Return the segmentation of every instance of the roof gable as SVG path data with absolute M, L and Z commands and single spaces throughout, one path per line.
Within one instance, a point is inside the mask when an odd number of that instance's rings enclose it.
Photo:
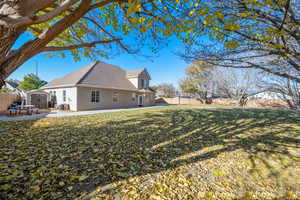
M 127 79 L 128 78 L 138 78 L 142 76 L 146 76 L 150 81 L 151 79 L 151 77 L 147 70 L 148 69 L 142 68 L 140 69 L 134 70 L 130 70 L 126 72 Z
M 56 79 L 50 82 L 44 86 L 43 85 L 42 89 L 46 88 L 66 86 L 73 86 L 80 82 L 85 76 L 97 63 L 98 62 L 94 62 L 84 67 L 79 69 L 79 70 L 72 72 L 61 78 Z
M 136 89 L 134 85 L 126 78 L 126 71 L 123 70 L 119 67 L 111 65 L 106 63 L 100 62 L 98 62 L 86 75 L 78 84 L 81 85 L 86 85 L 104 88 L 125 89 L 134 90 Z

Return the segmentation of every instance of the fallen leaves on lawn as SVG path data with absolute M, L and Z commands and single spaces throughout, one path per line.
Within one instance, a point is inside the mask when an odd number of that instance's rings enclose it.
M 1 122 L 0 136 L 0 199 L 140 199 L 151 199 L 155 200 L 174 199 L 266 199 L 286 197 L 292 199 L 300 198 L 299 190 L 300 184 L 299 154 L 300 112 L 282 111 L 271 110 L 218 108 L 210 107 L 170 106 L 154 109 L 55 119 L 44 119 L 33 121 L 11 122 Z

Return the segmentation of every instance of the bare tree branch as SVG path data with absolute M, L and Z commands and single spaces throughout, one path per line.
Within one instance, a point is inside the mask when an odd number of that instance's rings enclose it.
M 111 38 L 114 40 L 115 40 L 115 38 L 112 34 L 107 31 L 98 23 L 93 19 L 88 17 L 82 17 L 82 19 L 85 19 L 91 22 L 97 26 L 100 30 L 106 34 Z M 115 41 L 122 47 L 120 48 L 122 48 L 129 53 L 130 53 L 129 49 L 121 42 L 121 39 L 119 39 Z
M 114 40 L 109 40 L 97 41 L 89 43 L 82 43 L 77 45 L 63 46 L 62 47 L 56 46 L 49 46 L 45 47 L 42 49 L 41 50 L 42 52 L 49 51 L 58 51 L 69 50 L 82 48 L 89 47 L 94 47 L 98 44 L 105 44 L 109 43 L 116 42 L 120 41 L 122 39 L 112 39 Z

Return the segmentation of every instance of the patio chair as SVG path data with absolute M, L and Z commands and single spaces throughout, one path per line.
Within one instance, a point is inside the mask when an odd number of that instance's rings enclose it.
M 17 105 L 13 105 L 8 108 L 9 114 L 10 115 L 17 115 L 18 113 L 19 111 L 20 113 L 20 110 Z

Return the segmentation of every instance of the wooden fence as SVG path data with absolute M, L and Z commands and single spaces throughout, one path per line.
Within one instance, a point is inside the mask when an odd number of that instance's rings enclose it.
M 181 105 L 188 104 L 200 104 L 202 103 L 198 100 L 193 98 L 182 98 L 177 97 L 173 98 L 160 98 L 156 100 L 156 103 L 160 103 L 175 104 L 183 104 Z
M 251 107 L 272 108 L 287 108 L 287 104 L 283 101 L 278 99 L 249 99 L 247 103 L 246 107 Z M 193 105 L 202 104 L 199 100 L 191 98 L 181 98 L 175 97 L 177 98 L 160 98 L 156 100 L 156 103 L 176 104 L 182 104 L 180 105 L 188 104 Z M 236 103 L 231 99 L 225 99 L 219 98 L 221 99 L 213 99 L 213 100 L 212 104 L 225 105 L 236 106 Z
M 0 111 L 2 111 L 7 110 L 7 109 L 12 103 L 20 98 L 19 95 L 15 94 L 0 94 Z

